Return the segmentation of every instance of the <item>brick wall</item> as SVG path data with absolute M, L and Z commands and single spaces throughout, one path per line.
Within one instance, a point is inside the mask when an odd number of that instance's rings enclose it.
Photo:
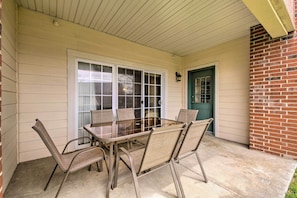
M 269 153 L 290 158 L 297 159 L 297 32 L 291 32 L 288 36 L 272 39 L 261 25 L 251 27 L 250 46 L 250 148 L 260 150 Z
M 2 198 L 3 196 L 3 188 L 2 165 L 2 146 L 1 129 L 1 112 L 2 114 L 1 104 L 2 98 L 1 100 L 2 86 L 1 74 L 2 66 L 2 50 L 1 52 L 2 46 L 2 22 L 1 18 L 2 8 L 2 0 L 0 0 L 0 197 Z

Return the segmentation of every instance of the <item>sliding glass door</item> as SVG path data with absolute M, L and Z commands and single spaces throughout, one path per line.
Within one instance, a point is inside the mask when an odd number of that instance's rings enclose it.
M 127 108 L 133 108 L 135 113 L 136 118 L 150 117 L 151 118 L 159 118 L 162 114 L 162 99 L 163 95 L 162 91 L 163 81 L 161 73 L 150 72 L 143 70 L 127 68 L 122 66 L 94 63 L 86 61 L 77 61 L 77 74 L 76 85 L 77 95 L 77 113 L 76 117 L 77 123 L 77 137 L 87 136 L 88 134 L 83 130 L 83 126 L 90 123 L 90 111 L 94 110 L 113 109 L 114 113 L 116 109 Z M 82 145 L 88 142 L 78 142 Z

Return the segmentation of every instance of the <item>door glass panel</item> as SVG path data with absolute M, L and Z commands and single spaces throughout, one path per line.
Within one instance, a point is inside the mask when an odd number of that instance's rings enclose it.
M 145 92 L 144 93 L 144 101 L 145 117 L 153 118 L 157 118 L 161 117 L 161 75 L 159 74 L 149 73 L 145 73 L 144 76 L 145 80 L 144 84 L 144 88 Z
M 108 66 L 87 63 L 85 62 L 78 62 L 78 72 L 77 70 L 78 78 L 77 80 L 78 86 L 78 137 L 88 136 L 88 133 L 83 130 L 83 126 L 90 123 L 90 110 L 112 109 L 112 67 Z M 88 141 L 85 139 L 79 142 L 79 146 L 80 144 L 89 143 L 84 141 Z
M 195 90 L 194 88 L 195 94 L 194 92 L 195 99 L 195 103 L 210 103 L 211 101 L 211 76 L 207 76 L 203 77 L 199 77 L 195 78 Z
M 142 81 L 142 71 L 135 70 L 123 68 L 118 67 L 118 108 L 134 108 L 135 113 L 134 113 L 136 118 L 141 118 L 141 105 L 142 85 L 141 87 Z

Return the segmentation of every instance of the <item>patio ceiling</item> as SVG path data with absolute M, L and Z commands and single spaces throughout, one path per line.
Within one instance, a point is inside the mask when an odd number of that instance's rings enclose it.
M 58 20 L 60 19 L 84 26 L 111 35 L 153 48 L 168 52 L 176 55 L 183 56 L 238 38 L 249 35 L 249 28 L 254 25 L 259 24 L 258 20 L 254 17 L 241 0 L 161 0 L 157 1 L 141 0 L 17 0 L 17 4 L 21 7 L 48 15 Z

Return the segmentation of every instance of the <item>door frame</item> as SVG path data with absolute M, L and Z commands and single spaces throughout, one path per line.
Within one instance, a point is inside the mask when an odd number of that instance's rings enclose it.
M 214 98 L 213 113 L 215 120 L 214 124 L 213 126 L 214 130 L 213 134 L 216 136 L 219 136 L 219 113 L 219 91 L 219 71 L 219 63 L 217 62 L 211 62 L 213 63 L 209 63 L 192 67 L 185 70 L 186 81 L 184 87 L 185 85 L 185 96 L 184 100 L 186 104 L 187 109 L 188 108 L 190 104 L 188 104 L 189 99 L 188 96 L 188 88 L 189 78 L 188 74 L 189 72 L 197 70 L 206 68 L 211 67 L 213 66 L 215 71 L 214 88 Z

